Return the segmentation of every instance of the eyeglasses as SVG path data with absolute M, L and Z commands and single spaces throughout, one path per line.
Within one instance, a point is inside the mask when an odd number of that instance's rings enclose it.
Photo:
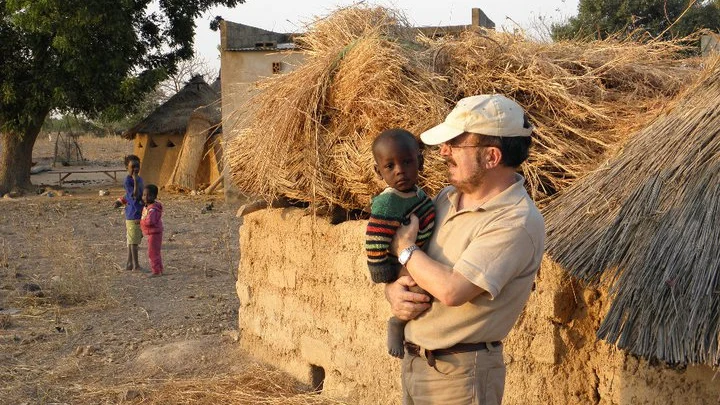
M 466 132 L 462 134 L 439 145 L 441 149 L 445 145 L 450 149 L 450 153 L 454 149 L 472 148 L 487 147 L 495 147 L 498 145 L 483 143 L 463 143 L 463 141 L 468 141 L 470 134 Z

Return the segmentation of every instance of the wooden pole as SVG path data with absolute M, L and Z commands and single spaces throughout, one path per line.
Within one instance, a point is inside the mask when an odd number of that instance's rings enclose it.
M 204 190 L 204 194 L 209 194 L 213 192 L 217 187 L 219 185 L 223 182 L 224 176 L 225 175 L 222 175 L 217 179 L 208 187 Z

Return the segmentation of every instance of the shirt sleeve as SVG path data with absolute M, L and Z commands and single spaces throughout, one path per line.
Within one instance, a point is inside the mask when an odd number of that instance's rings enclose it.
M 489 293 L 493 299 L 500 293 L 505 285 L 529 266 L 535 255 L 535 247 L 527 230 L 522 227 L 508 227 L 504 228 L 498 228 L 483 233 L 481 237 L 477 237 L 470 243 L 453 268 L 471 282 Z
M 156 228 L 160 227 L 159 226 L 160 220 L 160 212 L 158 209 L 152 208 L 149 214 L 151 227 Z

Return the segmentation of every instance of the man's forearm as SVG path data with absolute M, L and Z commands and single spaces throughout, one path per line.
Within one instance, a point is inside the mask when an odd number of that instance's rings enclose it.
M 412 277 L 419 286 L 428 292 L 445 305 L 450 306 L 458 306 L 467 302 L 484 291 L 480 288 L 473 284 L 462 275 L 450 267 L 436 261 L 431 258 L 424 252 L 419 250 L 414 252 L 410 260 L 407 262 L 406 267 Z

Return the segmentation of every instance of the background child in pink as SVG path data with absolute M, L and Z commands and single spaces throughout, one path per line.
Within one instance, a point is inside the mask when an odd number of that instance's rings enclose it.
M 161 247 L 163 232 L 162 214 L 163 208 L 162 204 L 156 200 L 158 193 L 158 187 L 152 184 L 150 184 L 144 187 L 142 198 L 145 205 L 142 211 L 142 216 L 140 222 L 141 229 L 148 241 L 148 256 L 152 272 L 148 277 L 157 277 L 162 275 L 163 271 L 163 267 L 161 255 Z

